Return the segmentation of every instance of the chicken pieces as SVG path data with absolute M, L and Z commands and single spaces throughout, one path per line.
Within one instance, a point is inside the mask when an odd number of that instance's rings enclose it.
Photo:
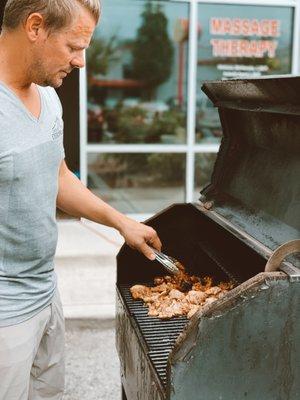
M 143 299 L 149 295 L 150 295 L 152 291 L 151 290 L 149 287 L 142 285 L 135 285 L 131 288 L 131 292 L 133 299 L 137 300 L 138 299 Z
M 233 283 L 221 283 L 217 286 L 213 286 L 211 277 L 206 277 L 201 280 L 197 277 L 186 274 L 183 269 L 182 275 L 180 278 L 189 283 L 191 290 L 185 291 L 180 280 L 178 283 L 178 278 L 169 276 L 159 277 L 154 279 L 155 287 L 150 287 L 142 285 L 133 285 L 130 290 L 133 298 L 143 300 L 145 305 L 149 307 L 148 315 L 164 319 L 168 319 L 177 316 L 181 316 L 186 315 L 189 319 L 202 307 L 212 303 L 233 288 Z

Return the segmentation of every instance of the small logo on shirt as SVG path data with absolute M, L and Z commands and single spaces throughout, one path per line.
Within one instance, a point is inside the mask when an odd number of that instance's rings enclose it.
M 61 119 L 57 117 L 54 124 L 52 128 L 52 139 L 55 140 L 59 138 L 59 137 L 63 135 L 63 123 L 62 119 Z

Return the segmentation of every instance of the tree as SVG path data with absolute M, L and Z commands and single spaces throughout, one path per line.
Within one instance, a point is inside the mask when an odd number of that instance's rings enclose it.
M 133 44 L 132 54 L 133 58 L 131 72 L 132 78 L 145 81 L 145 82 L 149 89 L 149 96 L 153 95 L 153 90 L 168 79 L 171 73 L 174 51 L 172 43 L 168 35 L 167 28 L 168 22 L 166 17 L 159 5 L 154 5 L 149 1 L 146 5 L 142 15 L 142 23 L 137 32 L 137 36 Z
M 88 99 L 96 101 L 98 90 L 93 84 L 93 78 L 98 75 L 106 75 L 110 67 L 115 63 L 119 61 L 120 57 L 118 50 L 117 37 L 114 35 L 107 39 L 101 38 L 93 38 L 91 45 L 88 49 L 86 54 L 87 62 L 88 93 Z
M 110 66 L 114 63 L 119 61 L 120 57 L 118 54 L 118 50 L 117 39 L 115 34 L 108 39 L 98 38 L 93 39 L 91 45 L 87 51 L 87 58 L 88 70 L 87 68 L 89 78 L 94 76 L 98 74 L 106 75 Z

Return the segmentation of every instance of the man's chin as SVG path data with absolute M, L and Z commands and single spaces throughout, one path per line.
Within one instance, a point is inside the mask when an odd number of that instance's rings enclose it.
M 60 79 L 55 82 L 53 82 L 53 84 L 48 85 L 51 86 L 54 88 L 59 88 L 63 83 L 63 79 Z
M 48 86 L 55 88 L 55 89 L 60 87 L 63 83 L 63 79 L 62 78 L 58 78 L 54 80 L 46 80 L 42 82 L 35 82 L 39 85 L 45 87 L 50 87 Z

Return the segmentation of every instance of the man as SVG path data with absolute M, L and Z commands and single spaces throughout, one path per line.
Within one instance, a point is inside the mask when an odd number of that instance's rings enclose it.
M 123 236 L 128 245 L 140 251 L 151 260 L 155 257 L 148 243 L 160 250 L 161 242 L 153 229 L 130 219 L 117 211 L 92 194 L 68 169 L 65 162 L 62 138 L 63 128 L 61 105 L 54 89 L 61 85 L 65 76 L 74 68 L 84 67 L 84 50 L 88 47 L 100 13 L 99 0 L 8 0 L 4 13 L 3 28 L 0 38 L 0 400 L 19 400 L 62 399 L 64 383 L 64 322 L 53 267 L 53 261 L 57 240 L 57 228 L 55 218 L 56 205 L 65 212 L 116 228 Z

